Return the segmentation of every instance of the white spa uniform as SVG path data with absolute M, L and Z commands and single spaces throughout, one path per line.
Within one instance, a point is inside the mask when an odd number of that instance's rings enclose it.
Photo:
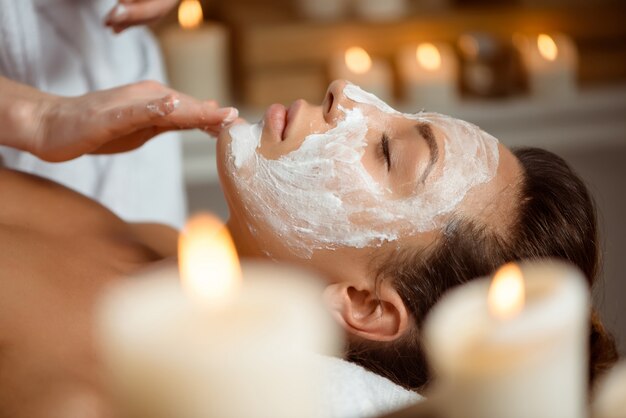
M 106 13 L 116 4 L 116 0 L 0 0 L 0 75 L 53 94 L 75 96 L 96 90 L 105 89 L 145 79 L 164 81 L 164 72 L 158 45 L 148 29 L 140 27 L 129 29 L 118 36 L 102 25 Z M 0 157 L 8 167 L 44 176 L 97 200 L 127 221 L 153 221 L 181 227 L 186 213 L 182 173 L 180 136 L 175 133 L 165 133 L 137 150 L 111 156 L 84 156 L 65 163 L 47 163 L 28 153 L 0 146 Z

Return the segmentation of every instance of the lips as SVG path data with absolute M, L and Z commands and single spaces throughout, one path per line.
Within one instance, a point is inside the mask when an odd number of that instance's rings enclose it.
M 272 104 L 267 110 L 265 116 L 265 121 L 271 133 L 271 136 L 278 141 L 282 141 L 284 138 L 284 133 L 286 129 L 287 125 L 287 116 L 288 112 L 285 106 L 281 104 Z
M 303 105 L 304 105 L 305 101 L 300 99 L 293 102 L 290 106 L 287 111 L 287 125 L 283 134 L 283 140 L 287 137 L 288 132 Z
M 298 112 L 304 102 L 303 100 L 295 100 L 287 109 L 284 105 L 278 104 L 274 104 L 269 107 L 266 112 L 265 118 L 273 137 L 278 141 L 283 141 L 287 138 L 291 124 L 295 119 Z

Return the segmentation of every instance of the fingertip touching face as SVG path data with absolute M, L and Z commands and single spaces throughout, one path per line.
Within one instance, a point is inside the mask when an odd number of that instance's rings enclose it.
M 317 250 L 373 248 L 408 237 L 432 235 L 476 188 L 488 194 L 493 179 L 498 176 L 502 153 L 509 153 L 495 138 L 469 123 L 436 113 L 403 114 L 395 110 L 374 96 L 349 83 L 337 81 L 330 85 L 324 102 L 318 107 L 299 99 L 287 109 L 279 104 L 270 106 L 261 122 L 252 125 L 245 123 L 235 125 L 221 135 L 218 143 L 220 172 L 231 210 L 231 215 L 241 217 L 252 237 L 257 237 L 269 256 L 278 257 L 277 251 L 289 252 L 301 258 L 310 257 Z

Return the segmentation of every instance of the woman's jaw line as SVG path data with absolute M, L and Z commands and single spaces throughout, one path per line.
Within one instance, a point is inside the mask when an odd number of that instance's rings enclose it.
M 226 226 L 233 240 L 235 247 L 240 258 L 267 258 L 261 248 L 257 245 L 255 240 L 245 223 L 238 222 L 234 216 L 230 216 L 226 224 Z

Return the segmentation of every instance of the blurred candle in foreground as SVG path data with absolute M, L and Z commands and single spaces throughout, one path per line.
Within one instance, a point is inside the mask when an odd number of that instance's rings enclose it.
M 487 302 L 490 314 L 495 318 L 504 319 L 512 318 L 518 315 L 524 306 L 525 293 L 523 276 L 518 266 L 512 263 L 504 266 L 499 270 L 489 289 L 488 298 Z
M 578 53 L 575 45 L 571 38 L 563 34 L 547 34 L 543 33 L 536 36 L 527 36 L 520 34 L 515 34 L 512 41 L 520 54 L 526 70 L 529 89 L 533 96 L 544 99 L 560 99 L 575 95 L 577 88 Z
M 435 43 L 425 42 L 418 45 L 407 46 L 399 51 L 398 58 L 398 66 L 403 85 L 407 104 L 415 108 L 425 108 L 429 110 L 445 111 L 457 101 L 458 95 L 457 89 L 458 77 L 458 62 L 452 47 L 444 43 Z
M 172 26 L 165 29 L 160 38 L 163 48 L 171 85 L 177 90 L 197 98 L 217 100 L 221 104 L 228 104 L 230 100 L 229 77 L 228 32 L 226 28 L 217 22 L 204 22 L 202 8 L 199 0 L 183 0 L 178 9 L 178 25 Z
M 331 79 L 345 79 L 386 101 L 391 101 L 393 97 L 392 91 L 393 87 L 392 72 L 388 63 L 380 59 L 372 58 L 364 48 L 357 46 L 353 46 L 340 53 L 336 54 L 330 65 L 330 73 Z
M 106 376 L 121 416 L 161 418 L 251 417 L 290 417 L 297 411 L 298 416 L 313 417 L 321 401 L 318 397 L 324 380 L 315 366 L 315 353 L 331 353 L 337 350 L 339 342 L 336 326 L 322 307 L 320 283 L 300 271 L 261 264 L 244 264 L 241 271 L 226 227 L 213 217 L 203 215 L 190 221 L 180 239 L 180 259 L 184 285 L 181 290 L 178 271 L 174 266 L 153 270 L 111 289 L 100 304 L 98 334 Z
M 191 219 L 187 224 L 184 231 L 179 238 L 179 249 L 178 254 L 181 283 L 188 296 L 204 309 L 214 309 L 232 303 L 236 298 L 241 286 L 241 270 L 234 244 L 226 227 L 216 218 L 209 216 L 199 216 Z M 209 271 L 211 278 L 206 277 Z
M 578 270 L 560 261 L 545 261 L 505 266 L 497 272 L 492 282 L 488 279 L 476 279 L 451 291 L 443 297 L 426 320 L 424 337 L 428 356 L 435 376 L 432 392 L 439 400 L 442 413 L 448 418 L 550 418 L 559 417 L 582 418 L 587 416 L 587 399 L 589 295 L 585 279 Z

